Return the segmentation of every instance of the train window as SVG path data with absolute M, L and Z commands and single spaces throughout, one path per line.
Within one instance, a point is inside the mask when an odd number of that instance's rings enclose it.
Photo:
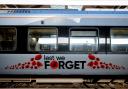
M 128 52 L 128 29 L 124 28 L 126 29 L 120 28 L 114 28 L 112 29 L 111 30 L 111 48 L 112 52 Z
M 55 28 L 30 28 L 28 34 L 28 50 L 31 51 L 56 51 L 57 49 L 57 29 Z
M 16 33 L 16 29 L 14 28 L 8 28 L 4 27 L 6 28 L 3 27 L 1 28 L 0 29 L 0 51 L 12 51 L 16 50 L 16 38 L 17 40 Z
M 89 52 L 93 52 L 97 51 L 97 47 L 98 43 L 97 45 L 98 40 L 97 35 L 97 31 L 95 30 L 90 31 L 92 30 L 89 31 L 89 29 L 85 30 L 87 29 L 81 30 L 74 30 L 76 29 L 72 30 L 74 29 L 70 30 L 70 51 L 80 51 Z

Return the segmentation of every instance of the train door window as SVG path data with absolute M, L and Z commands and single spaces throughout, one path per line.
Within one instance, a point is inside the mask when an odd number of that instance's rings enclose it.
M 70 51 L 80 51 L 89 52 L 93 52 L 97 51 L 98 44 L 97 29 L 71 29 L 70 32 Z
M 125 53 L 126 52 L 127 54 L 128 50 L 128 28 L 123 28 L 125 29 L 121 28 L 114 28 L 112 29 L 111 30 L 111 48 L 112 52 L 118 52 L 123 53 L 121 52 Z
M 6 28 L 2 27 L 0 29 L 0 51 L 12 51 L 16 50 L 16 39 L 17 41 L 16 33 L 16 29 L 14 28 L 8 28 L 4 27 Z
M 55 28 L 30 28 L 28 32 L 28 50 L 31 51 L 56 51 L 57 49 L 57 29 Z

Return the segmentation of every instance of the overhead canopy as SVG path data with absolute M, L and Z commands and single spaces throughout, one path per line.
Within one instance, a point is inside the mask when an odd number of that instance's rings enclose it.
M 25 5 L 128 5 L 128 0 L 0 0 L 0 4 L 10 4 Z
M 118 9 L 128 9 L 128 0 L 0 0 L 0 9 L 3 8 L 1 9 L 6 8 L 19 8 L 17 9 L 24 8 L 34 8 L 49 9 L 76 9 L 80 10 L 95 9 L 115 9 L 113 10 Z

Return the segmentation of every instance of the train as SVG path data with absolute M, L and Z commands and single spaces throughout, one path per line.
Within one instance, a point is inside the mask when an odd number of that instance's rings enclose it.
M 128 11 L 120 9 L 121 10 L 89 10 L 81 11 L 74 9 L 69 10 L 59 9 L 1 9 L 0 12 L 0 74 L 3 78 L 4 75 L 9 76 L 50 76 L 71 76 L 69 77 L 75 76 L 79 77 L 84 76 L 123 76 L 127 77 L 128 73 Z

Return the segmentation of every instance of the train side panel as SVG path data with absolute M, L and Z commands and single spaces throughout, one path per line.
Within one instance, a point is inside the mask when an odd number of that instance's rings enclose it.
M 18 74 L 43 75 L 81 75 L 128 75 L 128 64 L 127 66 L 128 61 L 128 59 L 127 61 L 128 55 L 126 54 L 0 54 L 0 74 Z

